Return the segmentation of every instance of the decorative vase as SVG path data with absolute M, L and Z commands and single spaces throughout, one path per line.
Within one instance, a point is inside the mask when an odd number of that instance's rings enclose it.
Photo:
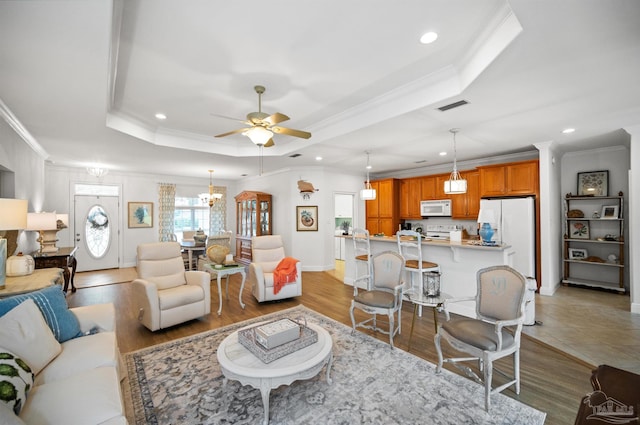
M 194 241 L 197 246 L 201 246 L 205 245 L 207 238 L 207 236 L 202 229 L 198 229 L 200 230 L 196 231 L 193 237 Z
M 479 236 L 480 234 L 483 243 L 490 243 L 492 238 L 494 234 L 494 231 L 490 223 L 483 223 L 479 231 Z
M 222 264 L 225 260 L 226 256 L 230 253 L 230 249 L 228 247 L 219 245 L 212 245 L 207 248 L 206 254 L 208 258 L 215 264 Z

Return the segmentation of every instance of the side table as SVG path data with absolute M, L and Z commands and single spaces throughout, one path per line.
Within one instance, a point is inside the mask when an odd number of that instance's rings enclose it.
M 77 292 L 74 283 L 74 279 L 77 265 L 77 261 L 75 255 L 78 247 L 61 247 L 55 252 L 45 252 L 35 251 L 29 254 L 34 258 L 35 265 L 35 269 L 49 268 L 54 267 L 63 269 L 64 281 L 63 291 L 67 292 L 70 282 L 72 292 Z
M 63 271 L 59 268 L 46 268 L 36 270 L 30 275 L 11 277 L 7 277 L 5 286 L 0 289 L 0 298 L 36 291 L 56 284 L 60 285 L 64 282 L 63 277 Z
M 229 276 L 233 274 L 240 273 L 242 276 L 242 281 L 239 293 L 239 303 L 243 310 L 246 307 L 242 300 L 242 296 L 246 278 L 245 267 L 240 265 L 232 266 L 224 266 L 221 268 L 215 268 L 213 263 L 204 263 L 202 269 L 210 274 L 212 278 L 217 276 L 217 285 L 219 297 L 219 304 L 218 315 L 221 315 L 222 309 L 221 277 L 226 276 L 226 298 L 229 299 L 228 287 L 229 285 Z
M 451 298 L 451 296 L 441 292 L 439 296 L 433 297 L 427 297 L 420 291 L 407 291 L 405 294 L 414 305 L 414 309 L 411 327 L 407 351 L 410 350 L 415 321 L 416 313 L 419 306 L 430 307 L 433 309 L 434 325 L 436 333 L 437 331 L 438 324 L 437 315 L 438 310 L 442 310 L 443 304 L 445 300 Z

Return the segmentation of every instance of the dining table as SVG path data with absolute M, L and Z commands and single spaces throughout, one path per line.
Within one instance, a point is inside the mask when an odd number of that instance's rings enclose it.
M 194 240 L 183 239 L 180 243 L 182 249 L 187 252 L 189 265 L 187 270 L 197 270 L 197 258 L 200 253 L 204 253 L 206 250 L 206 245 L 203 243 L 199 243 Z M 194 253 L 195 255 L 195 263 L 194 260 Z

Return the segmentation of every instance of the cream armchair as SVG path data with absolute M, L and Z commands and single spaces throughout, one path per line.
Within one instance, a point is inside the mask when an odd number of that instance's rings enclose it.
M 285 255 L 282 239 L 280 235 L 271 235 L 267 236 L 252 237 L 252 262 L 249 266 L 248 280 L 251 286 L 252 295 L 260 302 L 290 298 L 302 295 L 302 275 L 301 264 L 298 260 L 296 264 L 297 277 L 295 282 L 289 283 L 284 285 L 277 294 L 274 294 L 274 271 Z
M 137 271 L 139 277 L 132 282 L 133 290 L 134 305 L 138 313 L 138 320 L 146 327 L 152 331 L 165 328 L 210 314 L 210 278 L 208 273 L 200 271 L 185 271 L 179 243 L 175 242 L 145 243 L 137 246 Z

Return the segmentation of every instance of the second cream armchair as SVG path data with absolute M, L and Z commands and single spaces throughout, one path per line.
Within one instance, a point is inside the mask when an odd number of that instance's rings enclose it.
M 258 236 L 252 238 L 252 262 L 249 266 L 248 280 L 251 287 L 252 295 L 260 302 L 290 298 L 302 295 L 302 275 L 301 264 L 298 260 L 296 264 L 296 277 L 295 281 L 284 285 L 276 294 L 274 288 L 274 272 L 280 261 L 285 258 L 285 253 L 281 235 L 270 235 L 268 236 Z

